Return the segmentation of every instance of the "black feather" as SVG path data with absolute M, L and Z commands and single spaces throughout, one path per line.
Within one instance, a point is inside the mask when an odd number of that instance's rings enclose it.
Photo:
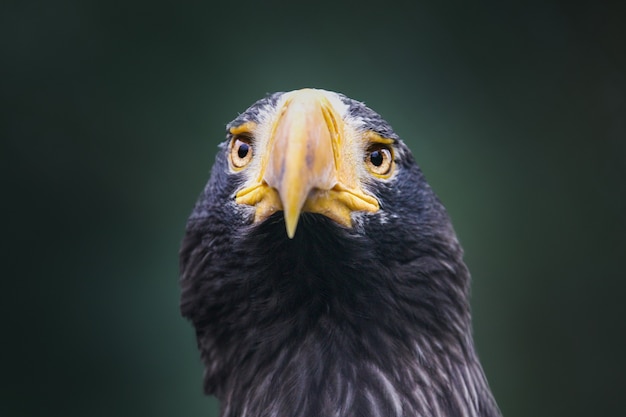
M 383 119 L 364 105 L 343 97 L 350 106 L 350 114 L 365 121 L 367 128 L 396 140 L 398 173 L 393 182 L 371 184 L 382 206 L 380 213 L 358 215 L 354 228 L 345 228 L 320 215 L 304 213 L 294 238 L 288 240 L 281 212 L 253 226 L 250 211 L 235 204 L 233 197 L 242 181 L 228 170 L 225 146 L 217 156 L 210 179 L 189 220 L 181 251 L 181 311 L 196 327 L 198 346 L 205 364 L 205 391 L 220 398 L 223 416 L 494 416 L 499 414 L 474 350 L 469 303 L 469 274 L 462 260 L 462 252 L 445 210 L 425 180 L 410 153 Z M 237 118 L 233 125 L 257 118 L 261 106 L 275 106 L 279 93 L 266 97 Z

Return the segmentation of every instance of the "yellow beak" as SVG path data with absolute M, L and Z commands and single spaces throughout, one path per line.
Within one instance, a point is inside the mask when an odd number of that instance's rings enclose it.
M 377 211 L 379 207 L 378 200 L 360 190 L 356 164 L 363 160 L 354 156 L 354 146 L 347 146 L 343 136 L 343 121 L 324 94 L 318 90 L 304 89 L 295 92 L 287 99 L 276 120 L 261 163 L 261 181 L 240 191 L 236 196 L 236 203 L 256 206 L 255 221 L 261 221 L 276 211 L 283 209 L 287 235 L 293 239 L 301 212 L 310 212 L 322 214 L 349 228 L 352 223 L 351 215 L 353 211 Z

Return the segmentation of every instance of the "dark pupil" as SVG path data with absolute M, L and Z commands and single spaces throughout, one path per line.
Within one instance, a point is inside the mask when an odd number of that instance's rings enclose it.
M 245 158 L 249 151 L 249 145 L 245 143 L 241 143 L 239 147 L 237 152 L 240 159 L 241 157 L 241 159 Z
M 370 156 L 370 160 L 372 164 L 376 166 L 380 166 L 383 162 L 383 155 L 381 151 L 377 150 L 371 152 Z

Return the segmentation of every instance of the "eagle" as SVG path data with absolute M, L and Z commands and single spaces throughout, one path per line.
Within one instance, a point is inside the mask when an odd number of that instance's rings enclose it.
M 474 347 L 469 299 L 470 277 L 459 243 L 446 210 L 425 179 L 408 147 L 381 116 L 363 103 L 331 91 L 309 88 L 266 95 L 226 125 L 226 140 L 220 145 L 208 182 L 188 219 L 180 250 L 181 314 L 193 324 L 204 368 L 204 392 L 219 398 L 221 417 L 268 417 L 355 416 L 370 417 L 501 416 Z

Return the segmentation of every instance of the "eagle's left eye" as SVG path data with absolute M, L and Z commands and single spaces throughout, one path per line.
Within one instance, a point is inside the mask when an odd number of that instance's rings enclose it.
M 232 139 L 231 144 L 230 158 L 234 168 L 239 169 L 243 168 L 251 161 L 253 154 L 253 148 L 252 143 L 250 138 L 243 136 L 237 136 Z
M 376 144 L 369 147 L 365 159 L 366 165 L 371 172 L 377 176 L 387 178 L 391 173 L 393 165 L 392 151 L 388 146 L 381 144 Z

